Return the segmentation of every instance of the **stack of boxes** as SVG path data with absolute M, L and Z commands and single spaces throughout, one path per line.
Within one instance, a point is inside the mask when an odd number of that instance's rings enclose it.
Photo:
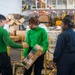
M 10 31 L 10 38 L 14 41 L 19 41 L 23 39 L 21 38 L 25 36 L 25 30 L 23 31 L 20 30 L 20 25 L 26 20 L 23 18 L 21 18 L 17 16 L 11 15 L 10 14 L 10 18 L 8 15 L 9 20 L 8 25 L 9 23 Z M 15 19 L 16 16 L 18 19 Z

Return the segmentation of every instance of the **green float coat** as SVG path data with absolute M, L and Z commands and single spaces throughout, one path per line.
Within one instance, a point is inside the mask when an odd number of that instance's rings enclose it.
M 28 31 L 26 37 L 26 42 L 30 45 L 28 46 L 33 47 L 37 44 L 43 47 L 44 54 L 48 49 L 48 38 L 47 33 L 44 28 L 42 28 L 38 26 L 37 28 L 32 29 Z M 27 56 L 28 52 L 28 48 L 25 48 L 23 54 L 23 56 Z
M 22 48 L 22 45 L 16 43 L 11 40 L 8 32 L 6 31 L 8 30 L 3 29 L 0 25 L 0 53 L 5 52 L 7 52 L 7 46 L 9 46 L 13 48 Z

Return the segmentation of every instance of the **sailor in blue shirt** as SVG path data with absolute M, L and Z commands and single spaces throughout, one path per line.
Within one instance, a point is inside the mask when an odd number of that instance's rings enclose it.
M 65 17 L 62 22 L 62 33 L 58 35 L 57 43 L 55 49 L 53 61 L 54 68 L 56 65 L 57 69 L 57 75 L 75 75 L 75 33 L 72 28 L 73 24 L 72 20 L 70 19 L 72 18 L 66 17 Z

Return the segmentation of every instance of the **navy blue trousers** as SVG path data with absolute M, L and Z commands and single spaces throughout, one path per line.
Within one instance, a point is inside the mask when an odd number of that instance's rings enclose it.
M 75 53 L 65 53 L 63 54 L 62 54 L 60 58 L 57 62 L 57 75 L 75 75 Z
M 7 53 L 0 53 L 0 70 L 2 74 L 3 75 L 12 75 L 12 69 L 11 65 L 10 58 Z

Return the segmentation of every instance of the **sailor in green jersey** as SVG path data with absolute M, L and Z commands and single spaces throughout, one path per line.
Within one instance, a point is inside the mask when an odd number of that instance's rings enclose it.
M 7 46 L 9 46 L 13 48 L 27 48 L 29 46 L 25 43 L 21 44 L 23 45 L 19 44 L 18 44 L 14 42 L 10 39 L 9 34 L 10 33 L 6 32 L 8 31 L 3 28 L 5 24 L 5 20 L 6 20 L 5 16 L 4 16 L 0 14 L 0 68 L 2 75 L 12 75 L 12 70 L 11 65 L 10 58 L 7 53 Z
M 29 47 L 30 48 L 25 48 L 24 50 L 22 59 L 25 59 L 23 58 L 27 56 L 27 55 L 33 47 L 37 44 L 43 47 L 43 51 L 45 54 L 48 49 L 48 41 L 47 32 L 45 31 L 46 30 L 38 26 L 39 24 L 38 20 L 36 18 L 32 17 L 29 19 L 29 25 L 30 29 L 27 33 L 26 38 L 26 43 L 28 43 Z M 42 54 L 34 63 L 30 68 L 31 69 L 27 70 L 25 68 L 25 72 L 24 75 L 31 75 L 32 69 L 34 65 L 34 75 L 41 75 L 41 73 L 43 66 L 44 58 L 44 54 Z

